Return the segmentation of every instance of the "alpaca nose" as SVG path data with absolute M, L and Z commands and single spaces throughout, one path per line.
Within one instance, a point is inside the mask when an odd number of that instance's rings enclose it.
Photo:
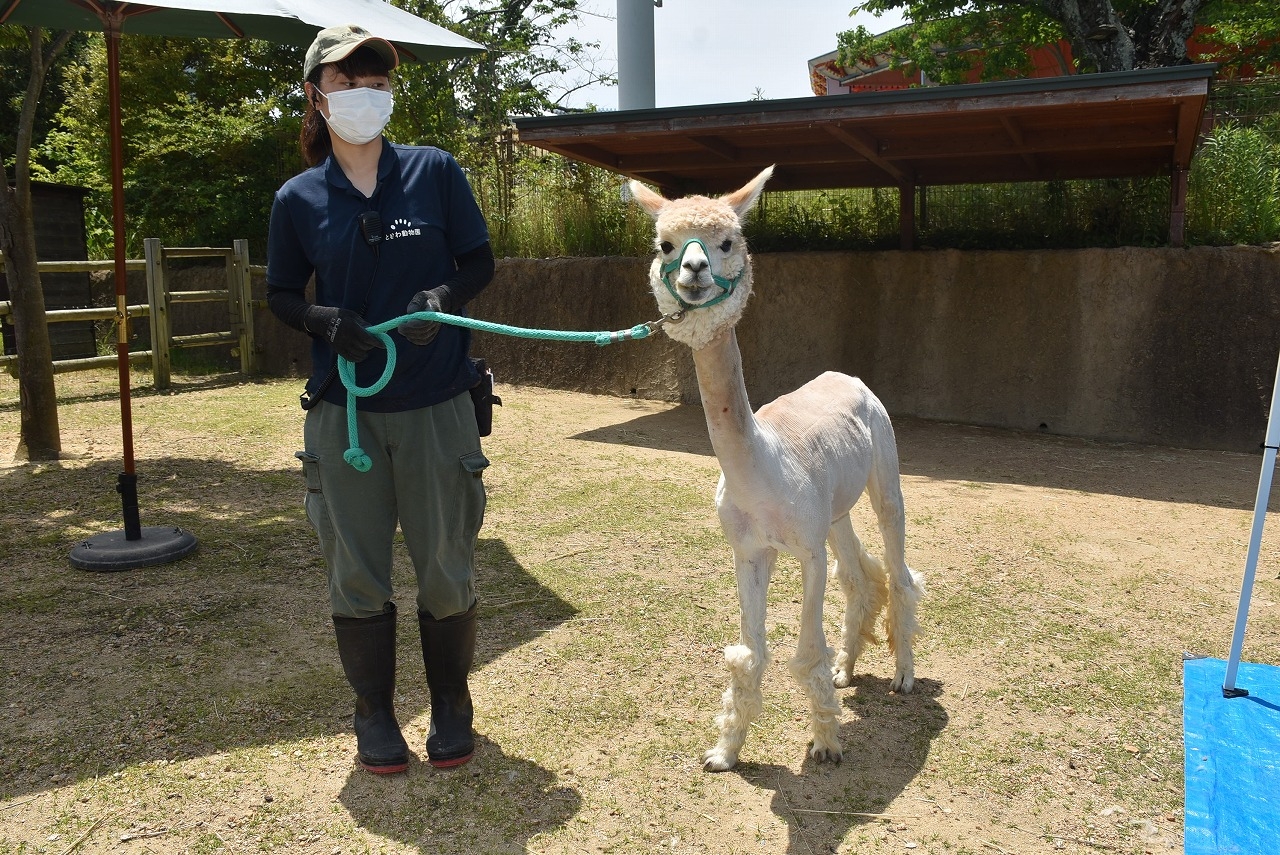
M 708 267 L 708 261 L 704 258 L 697 258 L 687 259 L 682 262 L 682 267 L 695 275 L 699 274 Z

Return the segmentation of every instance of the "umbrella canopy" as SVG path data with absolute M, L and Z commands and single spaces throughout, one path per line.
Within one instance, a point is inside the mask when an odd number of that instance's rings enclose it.
M 104 31 L 115 21 L 120 33 L 195 38 L 251 38 L 308 46 L 320 29 L 350 23 L 358 24 L 375 35 L 393 42 L 404 60 L 430 61 L 456 58 L 484 50 L 483 46 L 380 0 L 152 0 L 142 3 L 113 0 L 0 0 L 0 23 L 68 30 Z
M 121 0 L 0 0 L 0 23 L 63 30 L 100 31 L 106 34 L 112 173 L 114 258 L 117 310 L 117 347 L 124 467 L 116 489 L 122 496 L 124 529 L 91 537 L 71 552 L 72 563 L 84 569 L 117 570 L 167 562 L 190 552 L 197 545 L 193 536 L 171 526 L 140 526 L 132 436 L 126 287 L 125 230 L 119 72 L 119 40 L 123 33 L 196 38 L 251 38 L 308 46 L 322 28 L 354 23 L 393 43 L 404 60 L 429 61 L 455 58 L 485 50 L 480 45 L 381 0 L 148 0 L 144 3 Z

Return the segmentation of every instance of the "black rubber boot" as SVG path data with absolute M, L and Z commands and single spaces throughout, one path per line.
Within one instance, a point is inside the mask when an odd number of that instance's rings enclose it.
M 376 774 L 388 774 L 405 771 L 408 764 L 408 748 L 395 717 L 393 704 L 396 661 L 396 614 L 394 604 L 389 604 L 384 614 L 362 619 L 333 616 L 339 653 L 345 675 L 356 695 L 355 711 L 353 721 L 357 739 L 358 761 L 361 767 Z
M 431 698 L 431 726 L 426 747 L 430 764 L 438 769 L 460 766 L 471 759 L 476 748 L 472 730 L 473 708 L 467 682 L 475 651 L 477 607 L 474 603 L 466 613 L 439 620 L 428 613 L 418 612 L 424 664 Z

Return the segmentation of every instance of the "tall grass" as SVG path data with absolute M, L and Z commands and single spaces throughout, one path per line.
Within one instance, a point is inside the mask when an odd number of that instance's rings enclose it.
M 915 199 L 918 242 L 927 248 L 1020 249 L 1134 246 L 1163 246 L 1168 240 L 1170 184 L 1164 177 L 926 187 Z M 651 252 L 651 222 L 620 194 L 624 179 L 611 172 L 556 156 L 533 153 L 513 145 L 503 167 L 473 169 L 471 175 L 499 255 L 523 257 L 645 255 Z M 1223 86 L 1211 105 L 1218 124 L 1201 144 L 1192 163 L 1187 196 L 1186 243 L 1195 245 L 1262 244 L 1280 240 L 1280 80 L 1264 80 Z M 757 252 L 893 249 L 899 245 L 899 201 L 897 189 L 859 188 L 834 190 L 766 193 L 747 226 L 747 236 Z
M 624 179 L 616 174 L 557 156 L 521 157 L 518 168 L 505 175 L 483 170 L 472 173 L 472 183 L 488 223 L 497 256 L 534 258 L 568 256 L 648 255 L 652 250 L 652 221 L 642 210 L 623 201 L 622 190 Z
M 1202 144 L 1192 164 L 1190 181 L 1196 192 L 1188 194 L 1188 237 L 1196 242 L 1214 244 L 1261 243 L 1280 239 L 1280 146 L 1260 127 L 1246 127 L 1230 121 L 1216 128 Z

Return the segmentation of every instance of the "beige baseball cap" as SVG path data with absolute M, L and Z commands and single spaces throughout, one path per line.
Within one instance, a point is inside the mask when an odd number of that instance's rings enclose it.
M 373 35 L 367 30 L 355 24 L 345 24 L 324 29 L 320 31 L 306 53 L 304 64 L 304 78 L 305 80 L 318 65 L 340 61 L 362 46 L 368 46 L 377 52 L 387 63 L 389 69 L 394 69 L 398 64 L 398 53 L 389 41 Z

